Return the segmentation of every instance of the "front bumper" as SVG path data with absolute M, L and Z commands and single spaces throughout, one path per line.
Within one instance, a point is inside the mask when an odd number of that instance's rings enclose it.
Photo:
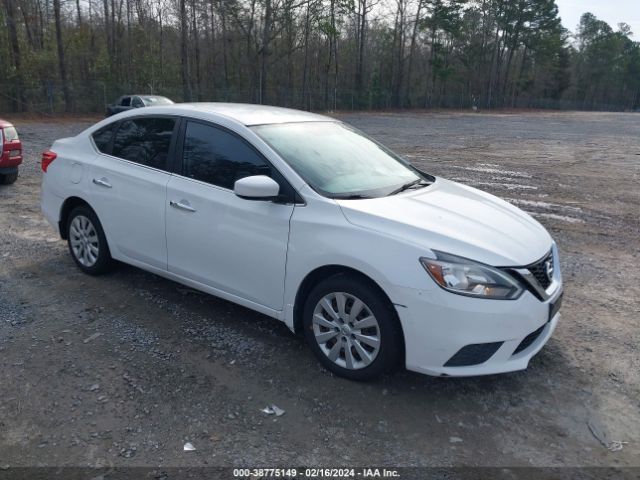
M 527 291 L 517 300 L 492 300 L 472 298 L 453 294 L 438 288 L 426 291 L 401 287 L 392 288 L 392 300 L 396 307 L 404 331 L 407 369 L 426 374 L 440 376 L 472 376 L 502 373 L 525 369 L 531 359 L 546 343 L 555 329 L 561 315 L 557 310 L 552 313 L 552 308 L 562 297 L 562 286 L 559 282 L 547 301 L 541 301 Z M 480 356 L 464 355 L 466 346 L 466 353 L 473 352 L 474 346 L 488 344 Z

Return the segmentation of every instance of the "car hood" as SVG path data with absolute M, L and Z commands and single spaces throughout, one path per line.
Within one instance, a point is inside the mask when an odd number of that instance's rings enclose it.
M 522 266 L 534 263 L 550 251 L 553 241 L 545 228 L 525 212 L 494 196 L 476 189 L 440 178 L 429 187 L 381 198 L 352 200 L 337 200 L 347 220 L 354 225 L 390 235 L 424 248 L 438 250 L 495 266 Z

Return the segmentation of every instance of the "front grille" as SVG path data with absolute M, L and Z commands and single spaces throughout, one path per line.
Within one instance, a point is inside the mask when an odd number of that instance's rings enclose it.
M 541 334 L 545 328 L 546 324 L 541 327 L 528 335 L 524 338 L 518 346 L 513 353 L 513 355 L 517 354 L 523 351 L 533 344 L 536 340 Z
M 462 348 L 443 365 L 446 367 L 454 367 L 478 365 L 483 363 L 486 361 L 499 349 L 503 342 L 496 342 L 494 343 L 471 344 Z
M 538 262 L 527 267 L 526 267 L 536 279 L 543 289 L 547 289 L 550 285 L 552 281 L 552 275 L 550 279 L 550 277 L 547 273 L 547 262 L 550 262 L 551 273 L 555 267 L 552 253 L 548 253 L 550 254 Z

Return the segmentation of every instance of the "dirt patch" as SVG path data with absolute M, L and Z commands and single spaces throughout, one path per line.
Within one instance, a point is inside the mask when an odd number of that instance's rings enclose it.
M 408 157 L 424 170 L 495 193 L 533 214 L 547 227 L 559 244 L 566 289 L 562 320 L 554 336 L 525 372 L 471 379 L 440 379 L 402 372 L 365 385 L 336 378 L 321 369 L 306 346 L 277 321 L 125 265 L 106 277 L 93 278 L 81 274 L 39 211 L 39 155 L 56 138 L 74 135 L 90 124 L 86 121 L 55 122 L 16 121 L 25 147 L 25 161 L 18 183 L 0 189 L 0 466 L 64 465 L 171 466 L 238 465 L 449 465 L 542 466 L 587 465 L 640 466 L 640 307 L 639 236 L 640 116 L 631 114 L 544 113 L 540 114 L 388 113 L 337 115 Z M 587 424 L 595 424 L 609 439 L 627 442 L 622 451 L 610 452 L 593 435 Z M 281 417 L 267 416 L 260 410 L 273 403 L 287 412 Z M 195 445 L 196 452 L 183 452 L 187 440 Z

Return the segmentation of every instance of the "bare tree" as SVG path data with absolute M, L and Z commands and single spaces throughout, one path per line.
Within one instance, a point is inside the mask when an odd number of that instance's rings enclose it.
M 62 34 L 61 16 L 60 9 L 61 9 L 60 0 L 53 0 L 57 49 L 59 72 L 63 94 L 65 107 L 65 111 L 68 112 L 72 111 L 72 100 L 68 82 L 63 43 Z
M 16 88 L 13 96 L 11 100 L 15 111 L 23 111 L 26 106 L 26 102 L 23 85 L 24 83 L 22 68 L 21 51 L 17 33 L 15 18 L 14 0 L 4 0 L 5 13 L 8 30 L 9 41 L 11 48 L 11 55 L 16 74 Z

